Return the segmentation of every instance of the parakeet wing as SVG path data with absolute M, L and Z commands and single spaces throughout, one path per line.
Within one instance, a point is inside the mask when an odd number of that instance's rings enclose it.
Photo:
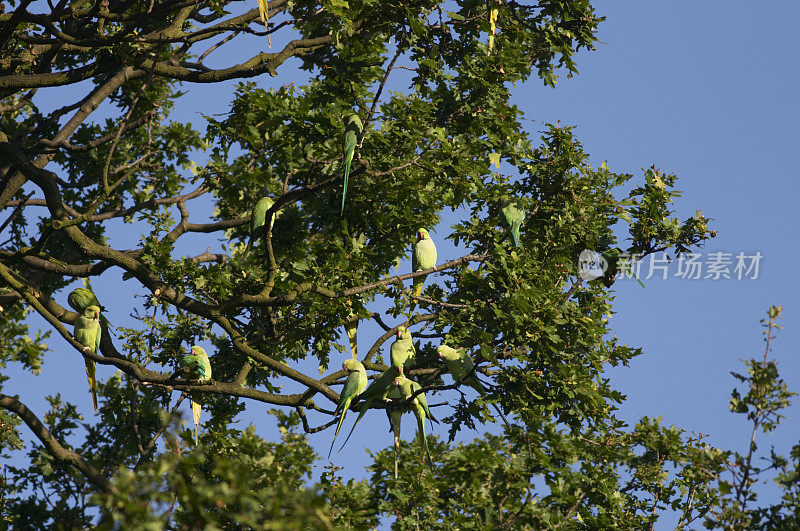
M 347 399 L 351 399 L 358 394 L 359 380 L 359 375 L 358 371 L 351 371 L 346 380 L 342 391 L 340 395 L 340 400 L 334 413 L 338 413 L 345 409 L 345 403 Z
M 252 237 L 256 236 L 256 230 L 264 225 L 266 221 L 266 212 L 273 206 L 274 202 L 270 197 L 262 197 L 255 205 L 252 210 L 251 229 L 251 235 Z
M 340 399 L 334 414 L 340 414 L 340 416 L 331 445 L 328 456 L 331 454 L 334 444 L 350 405 L 354 398 L 358 396 L 364 389 L 366 385 L 366 374 L 359 362 L 360 370 L 354 370 L 350 372 L 340 395 Z
M 97 328 L 94 347 L 94 352 L 99 354 L 100 350 L 100 346 L 102 334 L 102 329 L 98 324 Z

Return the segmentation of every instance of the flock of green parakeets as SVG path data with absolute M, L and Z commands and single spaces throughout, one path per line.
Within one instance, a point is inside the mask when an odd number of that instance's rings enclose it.
M 395 458 L 395 477 L 398 471 L 397 454 L 400 431 L 400 421 L 404 411 L 413 410 L 417 421 L 418 431 L 428 463 L 432 464 L 425 434 L 425 419 L 436 422 L 428 406 L 425 394 L 418 383 L 409 379 L 403 369 L 413 367 L 416 353 L 411 333 L 406 326 L 399 326 L 390 351 L 391 366 L 367 386 L 368 379 L 364 365 L 357 358 L 357 315 L 351 310 L 345 329 L 350 345 L 352 357 L 345 360 L 342 365 L 347 377 L 334 413 L 339 419 L 331 445 L 332 450 L 347 412 L 356 400 L 363 402 L 358 416 L 343 445 L 347 443 L 355 428 L 377 398 L 387 402 L 386 412 L 394 438 Z M 83 347 L 84 352 L 98 353 L 102 334 L 101 321 L 109 331 L 113 328 L 101 313 L 104 309 L 87 283 L 87 287 L 75 289 L 68 295 L 68 304 L 80 315 L 75 322 L 74 337 Z M 481 394 L 486 390 L 476 375 L 473 361 L 467 353 L 442 344 L 436 349 L 455 382 L 467 384 Z M 358 115 L 352 114 L 346 118 L 342 144 L 343 172 L 341 207 L 343 213 L 351 165 L 363 125 Z M 437 249 L 427 230 L 419 228 L 412 255 L 412 272 L 423 271 L 436 267 Z M 245 253 L 272 227 L 272 215 L 267 223 L 266 214 L 275 203 L 270 197 L 262 197 L 252 209 L 250 236 Z M 207 382 L 212 376 L 211 364 L 204 349 L 196 345 L 181 360 L 188 378 Z M 504 196 L 501 210 L 509 229 L 509 236 L 514 246 L 520 246 L 520 229 L 525 217 L 521 201 Z M 85 356 L 86 372 L 95 411 L 97 411 L 97 387 L 94 361 Z M 195 443 L 201 411 L 201 404 L 192 397 Z M 412 294 L 417 297 L 421 296 L 426 274 L 413 278 Z
M 98 354 L 102 335 L 102 328 L 100 322 L 104 323 L 109 331 L 112 327 L 108 321 L 101 313 L 104 309 L 93 292 L 90 288 L 77 288 L 68 295 L 68 303 L 79 315 L 75 322 L 73 335 L 76 341 L 83 346 L 83 351 Z M 182 362 L 188 376 L 192 379 L 203 381 L 211 380 L 212 372 L 209 359 L 205 351 L 202 347 L 196 345 L 191 347 L 190 353 L 182 357 Z M 97 386 L 95 374 L 95 362 L 88 357 L 84 357 L 86 372 L 95 412 L 98 408 L 97 397 Z M 195 440 L 197 443 L 197 432 L 201 411 L 201 404 L 192 398 L 192 410 L 195 428 Z

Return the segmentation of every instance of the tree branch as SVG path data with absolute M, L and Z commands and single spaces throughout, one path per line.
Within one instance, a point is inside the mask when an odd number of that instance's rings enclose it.
M 114 493 L 116 489 L 100 472 L 87 462 L 78 454 L 60 444 L 47 429 L 34 413 L 29 410 L 26 405 L 15 398 L 0 393 L 0 407 L 16 414 L 29 428 L 56 460 L 72 465 L 80 471 L 87 479 L 91 483 L 101 490 Z

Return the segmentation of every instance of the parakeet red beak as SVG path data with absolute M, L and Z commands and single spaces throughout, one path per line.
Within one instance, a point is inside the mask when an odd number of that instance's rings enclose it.
M 94 317 L 95 319 L 99 319 L 99 316 L 100 312 L 95 311 L 94 313 Z
M 441 359 L 443 359 L 443 355 L 442 355 L 441 351 L 437 351 L 438 357 Z
M 343 363 L 342 365 L 342 369 L 347 372 L 349 372 L 347 368 L 346 364 Z
M 398 330 L 397 334 L 397 338 L 400 339 L 402 339 L 402 331 Z
M 418 238 L 422 240 L 423 239 L 425 239 L 424 233 L 420 232 L 418 234 Z

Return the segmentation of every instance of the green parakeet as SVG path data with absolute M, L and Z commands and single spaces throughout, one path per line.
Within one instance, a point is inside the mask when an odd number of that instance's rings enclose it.
M 434 267 L 437 260 L 437 251 L 435 245 L 426 229 L 420 228 L 418 231 L 418 240 L 415 244 L 412 256 L 412 271 L 416 272 Z M 416 297 L 421 295 L 426 275 L 413 278 L 413 293 Z
M 444 344 L 440 344 L 437 348 L 437 355 L 443 360 L 454 380 L 465 383 L 477 391 L 482 394 L 486 391 L 474 373 L 474 363 L 469 355 Z
M 387 406 L 386 411 L 390 426 L 390 430 L 393 434 L 394 450 L 394 474 L 395 480 L 398 476 L 398 460 L 399 444 L 402 416 L 406 410 L 389 406 Z M 398 386 L 392 385 L 387 394 L 387 398 L 392 400 L 395 404 L 404 398 Z
M 102 330 L 100 323 L 101 311 L 99 305 L 89 305 L 75 321 L 74 332 L 74 339 L 84 346 L 84 351 L 88 351 L 96 354 L 99 352 Z M 97 395 L 96 368 L 94 361 L 84 356 L 87 378 L 91 392 L 94 409 L 96 413 L 98 409 Z
M 252 211 L 251 226 L 251 239 L 257 236 L 256 232 L 261 227 L 265 225 L 266 221 L 266 212 L 274 205 L 274 201 L 269 197 L 263 197 L 255 204 Z
M 437 354 L 445 363 L 454 381 L 461 381 L 476 390 L 479 394 L 483 395 L 486 391 L 475 373 L 475 367 L 471 357 L 467 354 L 444 344 L 437 346 Z M 500 416 L 507 425 L 509 424 L 499 407 L 493 403 L 490 404 Z
M 248 252 L 250 248 L 254 245 L 258 238 L 265 234 L 268 229 L 272 226 L 272 216 L 270 219 L 268 224 L 266 224 L 266 212 L 274 205 L 274 201 L 269 197 L 263 197 L 253 207 L 251 215 L 251 220 L 250 239 L 246 248 L 245 252 Z
M 68 303 L 73 310 L 81 315 L 89 306 L 95 306 L 99 308 L 102 313 L 105 309 L 99 302 L 96 296 L 90 288 L 77 288 L 68 294 Z M 106 325 L 111 330 L 113 328 L 105 317 L 101 313 L 100 317 L 100 321 Z
M 510 228 L 510 234 L 513 245 L 519 247 L 521 246 L 520 237 L 520 229 L 525 217 L 525 212 L 520 201 L 516 199 L 512 200 L 506 200 L 502 208 L 502 212 Z
M 420 393 L 415 396 L 411 404 L 411 408 L 414 413 L 417 420 L 418 429 L 418 433 L 430 466 L 433 468 L 433 462 L 430 454 L 425 431 L 425 418 L 432 418 L 424 393 Z M 394 383 L 400 390 L 403 397 L 407 399 L 422 387 L 419 384 L 403 376 L 399 376 Z
M 342 367 L 348 374 L 336 409 L 333 415 L 340 414 L 339 421 L 331 445 L 328 456 L 329 458 L 342 424 L 350 405 L 354 398 L 364 392 L 368 381 L 365 368 L 362 363 L 354 359 L 346 359 L 343 363 Z
M 187 370 L 189 378 L 201 381 L 209 381 L 212 377 L 212 371 L 209 359 L 205 351 L 202 347 L 196 345 L 191 347 L 189 355 L 183 356 L 183 365 Z M 194 424 L 195 442 L 196 446 L 198 442 L 198 426 L 202 407 L 200 403 L 195 400 L 193 395 L 191 402 Z
M 344 170 L 342 195 L 340 215 L 342 215 L 344 207 L 351 165 L 353 159 L 359 136 L 361 135 L 363 128 L 362 122 L 357 114 L 352 114 L 346 119 L 345 132 L 342 141 L 342 150 Z
M 413 361 L 416 353 L 411 333 L 405 326 L 400 326 L 397 333 L 397 337 L 391 346 L 390 354 L 391 364 L 398 369 L 400 375 L 403 375 L 403 367 L 407 364 L 413 365 Z
M 363 402 L 358 416 L 352 428 L 342 446 L 343 448 L 354 431 L 356 426 L 369 409 L 373 401 L 378 398 L 382 399 L 386 397 L 388 392 L 396 377 L 400 375 L 396 367 L 391 367 L 385 371 L 367 387 L 365 391 L 359 397 Z

